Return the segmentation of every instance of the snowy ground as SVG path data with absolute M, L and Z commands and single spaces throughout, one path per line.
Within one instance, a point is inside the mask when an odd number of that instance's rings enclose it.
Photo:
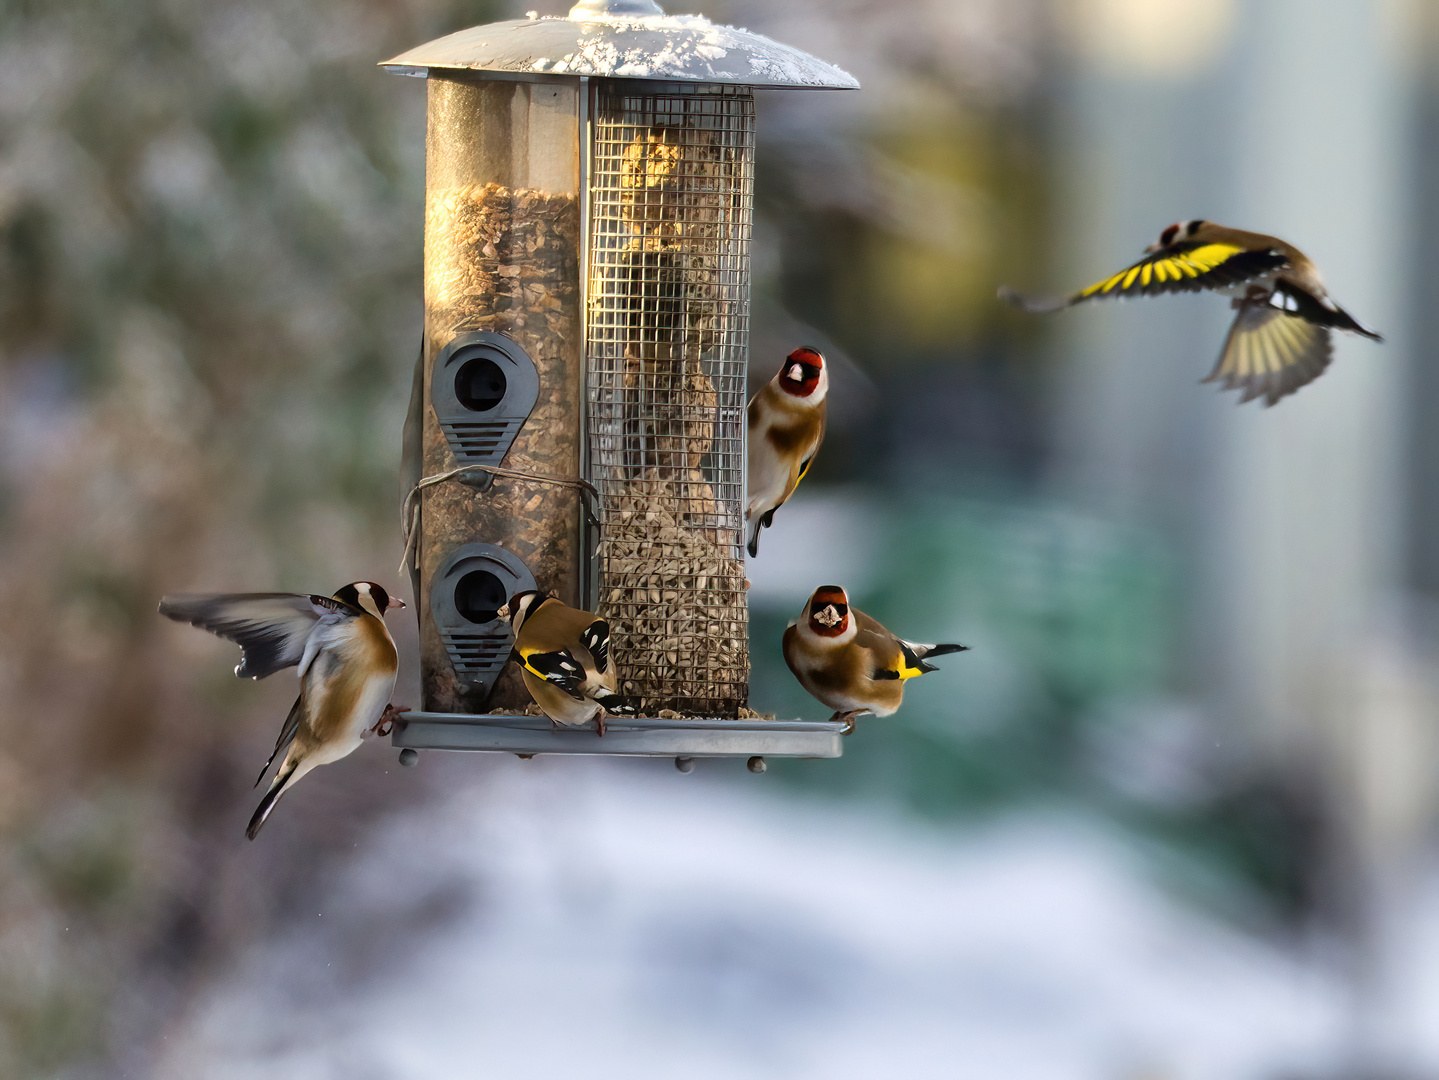
M 426 756 L 420 767 L 451 778 L 452 796 L 388 822 L 289 935 L 255 950 L 169 1033 L 155 1076 L 189 1080 L 455 1080 L 466 1077 L 960 1078 L 964 1080 L 1248 1080 L 1302 1072 L 1333 1060 L 1343 998 L 1331 979 L 1177 905 L 1150 885 L 1133 853 L 1095 827 L 1054 818 L 1024 820 L 962 833 L 936 831 L 874 809 L 800 801 L 733 764 L 708 764 L 686 777 L 659 763 L 551 759 L 486 761 Z

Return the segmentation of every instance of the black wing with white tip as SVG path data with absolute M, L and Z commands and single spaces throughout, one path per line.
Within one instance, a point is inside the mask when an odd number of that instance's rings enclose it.
M 545 652 L 524 652 L 521 658 L 523 666 L 533 674 L 556 686 L 577 700 L 584 700 L 583 689 L 587 680 L 585 670 L 567 651 Z

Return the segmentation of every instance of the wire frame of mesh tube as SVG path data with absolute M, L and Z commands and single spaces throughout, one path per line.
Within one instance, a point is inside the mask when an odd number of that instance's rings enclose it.
M 748 698 L 747 609 L 742 543 L 745 472 L 745 401 L 749 319 L 749 246 L 752 226 L 754 122 L 753 95 L 743 88 L 618 82 L 595 89 L 592 113 L 587 368 L 589 471 L 602 496 L 606 519 L 599 551 L 600 611 L 610 622 L 621 693 L 645 709 L 733 717 Z

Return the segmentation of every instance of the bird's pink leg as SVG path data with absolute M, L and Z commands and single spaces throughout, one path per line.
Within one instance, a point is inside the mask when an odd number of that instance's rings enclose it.
M 837 711 L 830 719 L 831 722 L 842 721 L 845 725 L 841 734 L 846 735 L 852 734 L 855 729 L 856 718 L 861 710 L 852 710 L 854 711 L 842 712 Z
M 395 707 L 392 703 L 388 703 L 380 717 L 370 731 L 381 737 L 389 736 L 392 732 L 396 721 L 404 714 L 411 711 L 410 707 Z

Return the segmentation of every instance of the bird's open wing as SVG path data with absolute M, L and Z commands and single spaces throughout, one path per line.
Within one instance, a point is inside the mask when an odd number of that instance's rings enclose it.
M 1055 300 L 1029 300 L 1006 288 L 1000 290 L 1000 297 L 1033 312 L 1053 311 L 1092 299 L 1145 296 L 1218 289 L 1250 281 L 1289 265 L 1287 258 L 1276 250 L 1251 251 L 1226 242 L 1172 245 L 1152 254 L 1126 268 L 1067 297 Z
M 536 676 L 556 686 L 577 700 L 585 700 L 583 691 L 587 678 L 584 668 L 566 650 L 544 653 L 533 651 L 521 651 L 520 656 L 522 666 Z
M 1269 296 L 1242 300 L 1215 368 L 1204 382 L 1222 380 L 1225 388 L 1242 390 L 1241 404 L 1262 396 L 1269 406 L 1317 378 L 1328 366 L 1332 357 L 1331 333 L 1327 327 L 1318 325 L 1273 303 Z
M 324 596 L 282 593 L 182 595 L 165 597 L 158 608 L 161 615 L 200 627 L 239 644 L 242 650 L 242 662 L 234 669 L 237 676 L 259 679 L 300 662 L 317 623 L 326 616 L 352 615 L 353 611 L 342 603 Z

